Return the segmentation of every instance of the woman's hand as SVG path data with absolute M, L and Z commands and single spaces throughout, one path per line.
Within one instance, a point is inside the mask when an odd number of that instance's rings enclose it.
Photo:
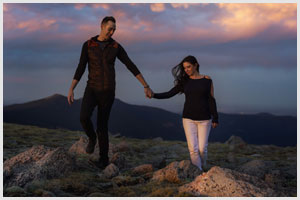
M 212 124 L 213 129 L 214 127 L 215 129 L 218 125 L 218 123 L 214 122 Z

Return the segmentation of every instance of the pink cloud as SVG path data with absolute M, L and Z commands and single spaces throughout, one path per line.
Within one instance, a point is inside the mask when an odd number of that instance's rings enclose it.
M 296 31 L 296 16 L 297 8 L 296 4 L 232 4 L 222 3 L 217 6 L 222 10 L 226 11 L 226 14 L 218 16 L 210 22 L 221 28 L 220 34 L 224 37 L 230 40 L 240 39 L 244 39 L 256 36 L 259 33 L 265 30 L 269 27 L 273 25 L 279 25 L 284 27 L 282 28 L 288 28 L 292 31 Z M 279 32 L 282 30 L 278 30 Z
M 193 5 L 194 4 L 184 3 L 171 3 L 171 6 L 174 8 L 182 8 L 186 9 Z
M 3 4 L 3 12 L 7 12 L 8 11 L 8 7 L 7 4 Z
M 27 33 L 30 32 L 43 31 L 47 31 L 50 29 L 57 29 L 58 25 L 58 21 L 53 17 L 54 18 L 44 18 L 41 13 L 40 16 L 35 15 L 37 16 L 30 18 L 32 19 L 19 19 L 19 16 L 15 15 L 11 12 L 8 11 L 3 14 L 4 21 L 3 23 L 4 31 L 10 31 L 14 30 L 19 31 L 17 30 L 22 30 Z M 16 4 L 16 7 L 13 7 L 14 8 L 18 7 L 16 8 L 23 10 L 23 11 L 27 11 L 29 10 L 25 6 Z M 4 9 L 9 10 L 11 10 L 13 5 L 9 5 L 5 4 L 6 8 Z M 62 18 L 61 20 L 66 22 L 66 19 Z
M 32 20 L 28 20 L 23 22 L 20 22 L 16 24 L 16 29 L 25 29 L 26 32 L 32 32 L 40 30 L 47 30 L 51 28 L 53 29 L 55 27 L 56 21 L 55 19 L 45 19 L 41 20 L 33 19 Z
M 201 21 L 198 17 L 197 13 L 190 16 L 189 20 L 178 18 L 172 19 L 172 23 L 167 23 L 157 17 L 154 21 L 155 13 L 150 17 L 147 14 L 143 15 L 131 15 L 130 10 L 124 9 L 120 5 L 116 6 L 107 4 L 75 4 L 74 8 L 78 10 L 88 6 L 94 9 L 101 8 L 110 10 L 111 15 L 115 16 L 117 20 L 117 30 L 114 37 L 128 43 L 134 43 L 142 41 L 163 42 L 181 40 L 200 40 L 212 43 L 251 38 L 262 32 L 272 26 L 279 27 L 277 32 L 272 35 L 273 39 L 296 33 L 297 29 L 297 8 L 296 4 L 214 4 L 218 8 L 213 10 L 214 14 L 210 18 L 206 17 L 205 21 Z M 58 18 L 47 18 L 43 17 L 43 13 L 37 13 L 35 18 L 23 20 L 17 19 L 15 15 L 11 12 L 7 12 L 12 6 L 4 4 L 6 12 L 4 14 L 4 31 L 16 30 L 23 30 L 28 33 L 39 31 L 47 31 L 52 30 L 51 35 L 47 34 L 46 38 L 68 39 L 73 38 L 81 39 L 87 35 L 91 36 L 100 33 L 100 28 L 99 22 L 93 24 L 89 23 L 76 23 L 73 18 L 62 17 Z M 168 9 L 181 9 L 187 13 L 192 6 L 205 6 L 209 4 L 190 4 L 182 3 L 180 4 L 172 4 L 168 7 L 164 4 L 130 4 L 132 7 L 137 6 L 149 6 L 152 12 L 162 12 L 158 16 L 162 15 L 168 18 Z M 58 31 L 58 25 L 65 26 L 69 26 L 75 29 L 76 31 L 62 33 Z M 15 35 L 23 35 L 18 31 L 14 33 L 6 36 L 11 38 Z M 21 9 L 26 10 L 26 6 L 15 4 Z M 177 24 L 183 24 L 180 28 L 176 27 Z
M 83 9 L 86 5 L 87 4 L 81 3 L 76 3 L 78 4 L 74 4 L 74 8 L 77 10 L 79 10 Z
M 123 20 L 119 23 L 120 25 L 116 35 L 128 41 L 134 42 L 147 40 L 155 42 L 174 40 L 207 40 L 214 43 L 221 42 L 227 42 L 232 40 L 243 39 L 254 37 L 268 28 L 273 25 L 283 28 L 278 30 L 278 32 L 271 37 L 279 38 L 292 32 L 296 32 L 297 23 L 296 22 L 296 14 L 297 8 L 296 4 L 218 4 L 219 9 L 225 11 L 210 19 L 211 27 L 200 27 L 201 21 L 199 21 L 199 25 L 195 24 L 185 24 L 180 32 L 176 31 L 168 25 L 155 23 L 152 19 L 141 20 L 137 22 L 129 19 Z M 151 4 L 153 12 L 156 8 L 156 12 L 162 12 L 165 8 L 164 4 Z M 191 4 L 171 4 L 173 8 L 188 8 Z M 208 4 L 202 5 L 200 6 L 205 6 Z M 131 29 L 127 27 L 133 27 Z M 126 18 L 125 13 L 124 16 Z
M 153 3 L 155 4 L 150 4 L 150 8 L 152 12 L 163 12 L 165 9 L 165 4 L 161 3 Z
M 112 9 L 111 8 L 111 4 L 92 4 L 92 8 L 97 9 L 98 8 L 102 8 L 106 10 Z
M 87 6 L 89 6 L 94 9 L 102 8 L 106 10 L 109 10 L 111 8 L 111 4 L 103 3 L 95 3 L 97 4 L 93 3 L 92 4 L 82 3 L 76 3 L 75 5 L 74 3 L 74 8 L 77 10 L 81 10 Z

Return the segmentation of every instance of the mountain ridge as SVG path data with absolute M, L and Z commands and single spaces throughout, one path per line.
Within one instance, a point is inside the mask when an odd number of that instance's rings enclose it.
M 233 114 L 219 113 L 220 124 L 216 129 L 212 129 L 210 134 L 209 141 L 219 142 L 223 142 L 232 135 L 236 135 L 242 137 L 247 143 L 258 144 L 272 144 L 282 146 L 296 146 L 297 126 L 296 117 L 290 116 L 278 116 L 264 113 L 254 114 Z M 118 133 L 127 137 L 140 138 L 139 139 L 160 137 L 169 140 L 185 140 L 185 136 L 182 125 L 181 115 L 159 108 L 148 106 L 143 106 L 126 103 L 116 98 L 112 109 L 109 124 L 109 131 L 114 134 Z M 35 125 L 47 128 L 64 128 L 72 130 L 82 130 L 79 119 L 80 113 L 80 107 L 82 98 L 74 99 L 74 103 L 71 107 L 67 101 L 67 97 L 60 94 L 55 94 L 50 96 L 21 104 L 15 104 L 3 107 L 4 122 L 31 125 Z M 93 112 L 92 120 L 95 124 L 97 112 Z M 282 133 L 285 133 L 285 137 L 282 137 Z

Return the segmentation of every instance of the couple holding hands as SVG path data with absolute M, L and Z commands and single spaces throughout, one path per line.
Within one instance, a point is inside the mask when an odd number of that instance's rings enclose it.
M 110 113 L 115 97 L 115 71 L 114 64 L 117 57 L 139 81 L 144 87 L 145 95 L 149 98 L 164 99 L 172 97 L 179 93 L 185 93 L 185 102 L 182 116 L 183 124 L 192 163 L 202 170 L 206 167 L 208 139 L 211 127 L 215 128 L 218 124 L 218 116 L 216 102 L 214 96 L 214 91 L 212 79 L 208 76 L 199 73 L 199 64 L 194 56 L 187 56 L 176 66 L 172 69 L 172 73 L 175 79 L 174 83 L 175 85 L 170 91 L 162 93 L 153 93 L 135 64 L 131 61 L 123 47 L 111 37 L 114 33 L 116 29 L 116 19 L 110 15 L 102 19 L 100 34 L 91 38 L 84 43 L 82 48 L 80 60 L 73 79 L 68 95 L 68 101 L 71 106 L 74 100 L 74 90 L 77 84 L 80 80 L 86 68 L 88 62 L 88 79 L 81 105 L 80 120 L 82 126 L 89 139 L 89 142 L 86 148 L 86 152 L 90 154 L 94 152 L 94 149 L 98 139 L 100 157 L 97 166 L 103 169 L 109 164 L 108 149 L 109 151 L 108 122 Z M 97 117 L 97 129 L 95 132 L 91 119 L 92 113 L 96 106 L 98 110 Z

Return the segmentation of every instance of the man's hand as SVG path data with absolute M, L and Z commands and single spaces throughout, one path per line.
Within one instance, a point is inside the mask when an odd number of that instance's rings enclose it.
M 74 101 L 74 95 L 73 91 L 78 83 L 79 81 L 75 79 L 73 79 L 72 82 L 71 86 L 69 90 L 68 97 L 68 102 L 70 106 Z
M 214 127 L 215 129 L 218 125 L 218 123 L 214 122 L 212 124 L 213 129 Z
M 74 94 L 73 90 L 69 90 L 68 97 L 68 102 L 70 106 L 74 101 Z
M 149 99 L 153 97 L 153 91 L 148 87 L 146 88 L 144 88 L 145 96 L 149 98 Z

